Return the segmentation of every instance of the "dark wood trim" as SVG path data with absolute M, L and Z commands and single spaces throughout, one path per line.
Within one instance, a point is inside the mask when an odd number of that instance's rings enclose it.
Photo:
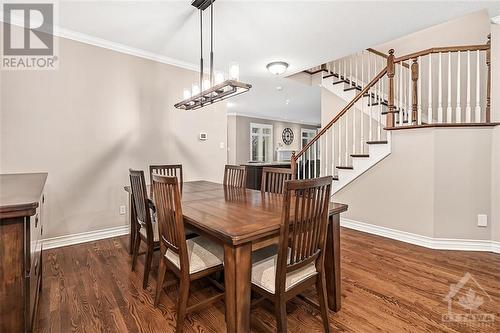
M 460 52 L 471 51 L 486 51 L 490 49 L 490 44 L 485 44 L 483 45 L 467 45 L 463 46 L 441 47 L 436 47 L 427 49 L 417 52 L 412 53 L 398 58 L 395 58 L 394 62 L 397 63 L 409 60 L 415 58 L 427 55 L 434 53 Z
M 366 143 L 370 145 L 371 144 L 386 144 L 389 142 L 385 140 L 381 140 L 379 141 L 367 141 Z
M 390 56 L 380 51 L 376 50 L 372 48 L 369 48 L 366 50 L 374 54 L 382 57 L 386 59 Z M 410 66 L 408 64 L 404 63 L 403 62 L 403 67 L 408 68 L 409 70 Z
M 388 131 L 399 130 L 409 129 L 428 128 L 456 128 L 479 127 L 494 127 L 500 125 L 500 122 L 495 122 L 491 123 L 460 123 L 433 124 L 411 125 L 405 126 L 389 127 L 385 127 L 384 130 L 390 130 Z

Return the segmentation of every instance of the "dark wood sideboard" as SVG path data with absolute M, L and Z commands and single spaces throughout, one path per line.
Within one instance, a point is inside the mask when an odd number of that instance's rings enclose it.
M 261 190 L 261 185 L 262 171 L 264 167 L 283 168 L 291 168 L 291 162 L 269 162 L 267 163 L 246 163 L 241 165 L 246 167 L 247 173 L 247 188 L 257 190 Z
M 44 187 L 48 173 L 31 173 L 27 174 L 0 174 L 0 332 L 16 333 L 21 332 L 31 332 L 36 315 L 37 306 L 42 280 L 42 240 L 44 217 Z

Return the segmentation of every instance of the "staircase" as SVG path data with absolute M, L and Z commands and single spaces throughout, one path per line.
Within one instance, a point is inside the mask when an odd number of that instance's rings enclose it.
M 333 118 L 321 128 L 317 135 L 298 153 L 292 155 L 292 169 L 296 179 L 305 179 L 328 175 L 333 175 L 332 194 L 337 192 L 375 165 L 391 154 L 391 131 L 428 127 L 490 126 L 490 107 L 491 71 L 490 42 L 488 37 L 488 42 L 483 45 L 473 45 L 432 48 L 395 58 L 394 50 L 390 50 L 389 55 L 371 49 L 309 69 L 307 73 L 316 75 L 320 72 L 323 87 L 348 103 L 345 107 L 333 113 Z

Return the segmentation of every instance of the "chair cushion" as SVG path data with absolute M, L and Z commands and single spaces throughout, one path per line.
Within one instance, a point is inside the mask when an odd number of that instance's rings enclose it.
M 252 269 L 251 280 L 253 284 L 273 294 L 275 293 L 276 275 L 278 252 L 278 246 L 271 246 L 255 251 L 252 255 Z M 285 285 L 285 289 L 286 291 L 303 281 L 317 273 L 316 267 L 314 262 L 311 262 L 303 267 L 287 274 Z M 288 249 L 288 259 L 290 256 L 290 249 Z
M 156 213 L 152 213 L 151 215 L 151 219 L 153 230 L 154 242 L 158 242 L 159 240 L 159 233 L 158 224 L 156 218 Z M 143 236 L 147 238 L 147 234 L 145 224 L 144 222 L 138 219 L 138 221 L 141 226 L 140 230 L 139 231 Z
M 192 274 L 198 272 L 223 264 L 223 259 L 224 255 L 222 246 L 202 236 L 186 239 L 189 263 L 189 273 Z M 180 269 L 180 263 L 179 256 L 169 249 L 166 252 L 165 257 Z

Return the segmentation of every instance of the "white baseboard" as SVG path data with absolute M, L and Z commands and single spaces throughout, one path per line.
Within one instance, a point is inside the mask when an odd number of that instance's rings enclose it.
M 110 228 L 93 231 L 50 238 L 42 239 L 43 249 L 49 249 L 72 245 L 104 239 L 109 238 L 125 235 L 129 234 L 129 225 L 123 226 Z
M 451 239 L 445 238 L 434 238 L 388 228 L 347 219 L 342 218 L 340 223 L 342 227 L 348 228 L 384 237 L 432 249 L 470 251 L 480 251 L 500 253 L 500 242 L 488 240 Z

